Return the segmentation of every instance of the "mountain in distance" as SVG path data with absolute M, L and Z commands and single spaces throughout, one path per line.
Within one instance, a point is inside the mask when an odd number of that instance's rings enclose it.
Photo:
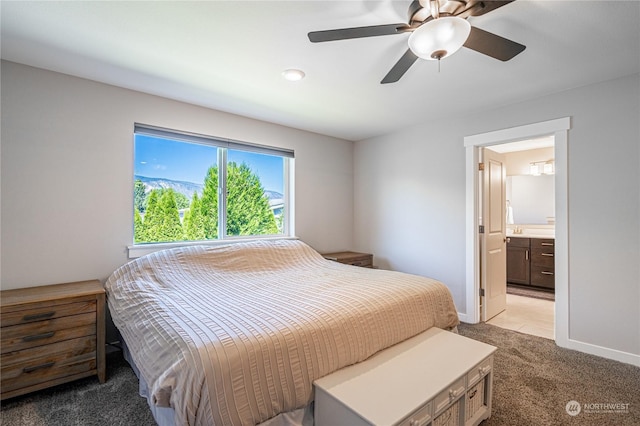
M 195 191 L 201 197 L 204 185 L 185 181 L 179 181 L 161 178 L 149 177 L 139 175 L 135 175 L 133 179 L 142 181 L 145 186 L 145 193 L 149 193 L 154 189 L 166 189 L 170 188 L 179 193 L 184 194 L 190 201 Z
M 145 186 L 145 193 L 148 193 L 154 189 L 165 189 L 170 188 L 179 193 L 185 195 L 190 201 L 194 192 L 197 192 L 200 198 L 202 195 L 204 185 L 191 182 L 174 180 L 161 178 L 149 177 L 139 175 L 135 175 L 133 179 L 142 181 Z M 278 192 L 269 190 L 265 190 L 265 194 L 269 200 L 279 200 L 283 198 L 282 194 Z
M 271 200 L 282 200 L 283 198 L 283 194 L 280 193 L 275 191 L 269 190 L 265 190 L 264 193 L 270 201 Z

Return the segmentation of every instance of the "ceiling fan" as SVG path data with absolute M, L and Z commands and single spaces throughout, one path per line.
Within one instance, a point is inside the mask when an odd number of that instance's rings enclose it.
M 471 16 L 478 17 L 516 0 L 497 1 L 489 0 L 413 0 L 408 9 L 409 24 L 401 23 L 308 32 L 310 42 L 320 42 L 398 34 L 410 32 L 408 49 L 382 80 L 381 84 L 397 82 L 418 58 L 438 61 L 452 54 L 463 46 L 502 61 L 508 61 L 523 51 L 526 46 L 470 25 L 467 18 Z

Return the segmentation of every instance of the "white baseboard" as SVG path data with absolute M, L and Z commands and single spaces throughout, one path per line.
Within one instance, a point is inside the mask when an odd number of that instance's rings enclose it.
M 458 316 L 460 321 L 466 323 L 470 324 L 474 324 L 478 322 L 474 322 L 472 318 L 470 318 L 470 315 L 465 314 L 458 312 Z
M 621 351 L 604 347 L 575 340 L 569 339 L 566 346 L 560 344 L 559 346 L 578 351 L 629 364 L 640 367 L 640 355 Z
M 556 339 L 556 343 L 558 346 L 601 357 L 633 365 L 640 367 L 640 355 L 621 351 L 600 346 L 579 341 L 570 339 L 566 341 L 566 345 Z M 458 316 L 461 322 L 469 324 L 477 324 L 473 320 L 470 315 L 458 312 Z

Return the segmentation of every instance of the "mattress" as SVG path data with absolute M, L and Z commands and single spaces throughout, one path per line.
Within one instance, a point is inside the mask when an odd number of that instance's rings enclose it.
M 149 397 L 155 406 L 174 408 L 176 425 L 256 425 L 283 413 L 306 407 L 313 399 L 313 381 L 341 368 L 364 360 L 375 353 L 434 326 L 450 330 L 459 322 L 449 289 L 437 280 L 403 273 L 354 267 L 327 260 L 300 240 L 276 240 L 215 246 L 196 246 L 164 250 L 134 260 L 116 270 L 105 285 L 110 313 L 148 389 Z

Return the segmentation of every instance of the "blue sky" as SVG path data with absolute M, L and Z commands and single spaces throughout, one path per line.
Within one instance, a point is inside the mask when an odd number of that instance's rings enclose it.
M 144 176 L 191 182 L 199 184 L 203 183 L 209 167 L 216 164 L 217 158 L 217 147 L 192 143 L 179 142 L 143 135 L 135 135 L 135 166 L 134 174 Z M 245 163 L 259 176 L 264 189 L 283 193 L 283 159 L 279 157 L 234 150 L 228 150 L 228 162 Z

